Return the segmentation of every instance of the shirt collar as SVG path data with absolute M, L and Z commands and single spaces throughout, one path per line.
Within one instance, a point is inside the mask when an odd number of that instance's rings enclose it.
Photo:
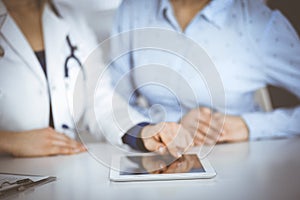
M 219 27 L 223 27 L 226 17 L 223 15 L 229 12 L 229 10 L 228 8 L 233 4 L 234 0 L 211 0 L 211 2 L 202 10 L 200 15 L 204 16 L 204 18 L 213 24 Z M 172 9 L 171 5 L 169 2 L 169 0 L 159 0 L 158 9 L 158 13 L 157 13 L 160 17 L 164 17 L 164 12 L 169 9 Z
M 233 4 L 234 0 L 212 0 L 201 12 L 204 17 L 209 21 L 219 27 L 223 27 L 225 22 L 226 16 L 229 12 L 229 7 Z

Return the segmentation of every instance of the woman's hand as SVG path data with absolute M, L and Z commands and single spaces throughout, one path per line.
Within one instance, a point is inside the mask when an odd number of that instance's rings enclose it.
M 163 154 L 169 152 L 173 156 L 177 158 L 181 156 L 189 147 L 193 146 L 193 139 L 187 130 L 181 125 L 176 123 L 170 122 L 163 122 L 156 125 L 149 125 L 143 128 L 141 135 L 145 148 L 150 151 L 157 152 Z
M 40 156 L 63 155 L 67 155 L 74 154 L 86 151 L 85 147 L 80 143 L 70 138 L 63 134 L 57 132 L 51 128 L 42 129 L 17 133 L 6 133 L 3 139 L 9 144 L 4 145 L 7 146 L 3 150 L 15 156 L 20 157 L 35 157 Z

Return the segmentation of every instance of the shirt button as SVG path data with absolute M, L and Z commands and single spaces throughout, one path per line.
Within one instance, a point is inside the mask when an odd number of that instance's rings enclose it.
M 0 58 L 4 57 L 5 53 L 3 48 L 4 47 L 0 46 Z

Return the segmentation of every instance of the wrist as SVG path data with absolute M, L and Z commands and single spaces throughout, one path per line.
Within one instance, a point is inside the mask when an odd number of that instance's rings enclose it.
M 140 135 L 143 142 L 145 137 L 146 138 L 147 137 L 147 133 L 149 128 L 151 125 L 148 125 L 144 127 L 141 129 Z
M 245 140 L 249 140 L 249 128 L 246 122 L 243 118 L 240 118 L 242 123 L 242 129 L 241 127 L 242 131 L 243 132 L 245 133 Z
M 0 135 L 1 133 L 0 150 L 2 152 L 8 153 L 12 153 L 14 152 L 17 145 L 15 145 L 16 143 L 17 137 L 16 139 L 18 133 L 16 132 L 8 132 L 4 131 L 6 132 L 1 132 Z
M 142 151 L 147 151 L 146 147 L 145 149 L 142 133 L 142 129 L 150 124 L 146 122 L 143 122 L 133 127 L 127 131 L 127 132 L 122 138 L 123 143 L 124 143 L 130 146 L 131 148 Z

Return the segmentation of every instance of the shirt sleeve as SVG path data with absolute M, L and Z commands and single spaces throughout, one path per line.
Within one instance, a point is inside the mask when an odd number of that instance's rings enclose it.
M 132 148 L 136 150 L 142 151 L 144 152 L 148 152 L 148 151 L 145 147 L 143 142 L 141 138 L 141 132 L 144 127 L 148 125 L 150 125 L 150 123 L 144 122 L 145 123 L 141 123 L 133 127 L 129 130 L 127 132 L 122 138 L 123 143 L 126 144 L 127 144 Z
M 134 33 L 130 32 L 134 29 L 134 22 L 135 16 L 133 7 L 136 2 L 129 0 L 124 0 L 117 11 L 115 16 L 113 28 L 111 34 L 111 46 L 110 55 L 111 65 L 109 68 L 111 74 L 113 86 L 115 91 L 119 93 L 129 104 L 132 108 L 140 113 L 145 117 L 147 116 L 147 110 L 142 107 L 137 103 L 139 97 L 138 88 L 135 83 L 133 76 L 134 70 L 133 48 L 132 46 Z
M 264 66 L 261 70 L 265 75 L 267 84 L 284 88 L 296 95 L 299 99 L 300 95 L 300 42 L 297 34 L 286 18 L 278 11 L 273 11 L 269 21 L 266 25 L 264 30 L 259 38 L 258 47 Z M 300 106 L 293 108 L 286 109 L 281 108 L 270 112 L 263 112 L 247 113 L 242 116 L 248 126 L 250 133 L 250 139 L 257 139 L 277 136 L 279 137 L 300 134 Z
M 116 13 L 110 39 L 110 49 L 109 54 L 105 59 L 108 66 L 108 71 L 111 85 L 110 88 L 112 90 L 105 93 L 100 91 L 98 92 L 103 95 L 98 95 L 98 101 L 101 101 L 101 98 L 105 96 L 111 96 L 110 101 L 105 103 L 101 103 L 102 107 L 110 107 L 109 109 L 105 108 L 108 111 L 101 116 L 104 130 L 110 128 L 110 130 L 103 131 L 109 134 L 105 138 L 118 138 L 118 143 L 123 143 L 128 144 L 133 148 L 139 150 L 145 150 L 142 141 L 138 136 L 142 128 L 147 125 L 149 120 L 141 110 L 143 110 L 136 103 L 137 96 L 135 90 L 131 74 L 130 72 L 133 66 L 130 49 L 131 36 L 128 32 L 130 29 L 131 20 L 130 15 L 130 5 L 132 5 L 131 1 L 123 1 L 121 5 Z M 115 139 L 111 140 L 115 142 Z

